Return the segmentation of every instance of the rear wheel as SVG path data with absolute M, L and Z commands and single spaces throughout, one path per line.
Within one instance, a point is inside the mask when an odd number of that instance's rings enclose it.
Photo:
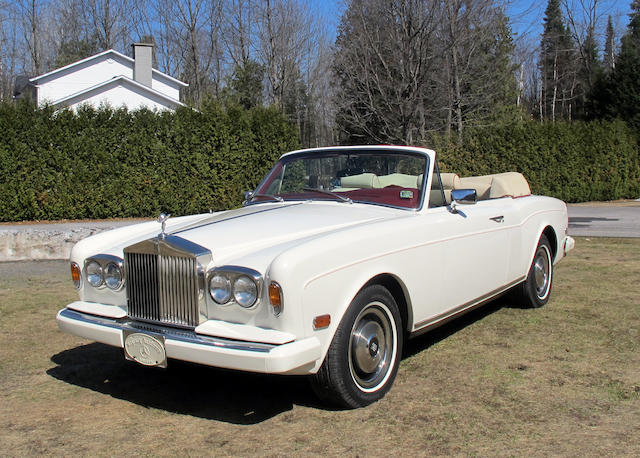
M 551 293 L 553 276 L 553 257 L 550 243 L 545 235 L 542 235 L 540 239 L 531 265 L 525 282 L 521 284 L 521 297 L 524 305 L 535 308 L 545 305 L 548 301 Z
M 391 387 L 396 375 L 402 350 L 402 328 L 400 316 L 396 302 L 387 289 L 379 285 L 371 285 L 362 290 L 354 299 L 338 327 L 324 361 L 318 373 L 312 376 L 312 387 L 321 399 L 349 408 L 361 407 L 381 399 Z

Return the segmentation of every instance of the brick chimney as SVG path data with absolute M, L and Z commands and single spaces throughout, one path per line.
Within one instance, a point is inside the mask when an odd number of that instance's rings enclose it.
M 153 44 L 149 43 L 134 43 L 132 44 L 134 59 L 134 64 L 133 79 L 136 81 L 149 87 L 152 87 L 152 70 Z

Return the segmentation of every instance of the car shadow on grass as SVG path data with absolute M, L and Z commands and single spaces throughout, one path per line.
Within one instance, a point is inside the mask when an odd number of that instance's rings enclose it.
M 62 381 L 143 406 L 180 414 L 244 425 L 257 424 L 292 409 L 295 404 L 326 410 L 341 410 L 322 403 L 313 393 L 306 376 L 284 376 L 260 374 L 227 370 L 171 360 L 167 369 L 149 368 L 125 360 L 122 349 L 98 343 L 91 343 L 63 351 L 53 356 L 50 360 L 57 365 L 48 370 L 47 374 Z M 517 303 L 506 295 L 423 335 L 406 342 L 403 354 L 403 359 L 425 350 L 459 331 L 504 307 L 518 307 Z
M 305 377 L 268 375 L 225 370 L 173 360 L 169 360 L 167 369 L 149 368 L 124 360 L 123 350 L 98 343 L 91 343 L 60 352 L 50 358 L 57 366 L 48 370 L 47 374 L 62 381 L 143 406 L 180 414 L 244 425 L 256 424 L 292 409 L 295 404 L 319 408 L 325 408 L 313 393 Z
M 423 351 L 453 335 L 470 325 L 479 321 L 503 308 L 523 308 L 511 294 L 507 294 L 489 302 L 461 316 L 455 318 L 445 324 L 407 341 L 404 348 L 403 355 L 403 359 L 414 355 Z

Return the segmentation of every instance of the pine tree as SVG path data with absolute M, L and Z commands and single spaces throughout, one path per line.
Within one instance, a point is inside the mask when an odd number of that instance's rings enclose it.
M 234 100 L 242 106 L 247 109 L 253 108 L 262 104 L 262 100 L 264 69 L 258 62 L 248 59 L 245 63 L 236 65 L 229 82 L 232 98 Z
M 544 26 L 541 42 L 541 53 L 540 64 L 542 80 L 542 92 L 543 116 L 547 119 L 554 120 L 562 117 L 567 118 L 571 117 L 575 75 L 572 64 L 574 52 L 572 40 L 564 23 L 559 0 L 549 0 L 545 11 Z
M 575 87 L 573 92 L 575 109 L 573 118 L 578 119 L 588 119 L 593 117 L 594 106 L 591 102 L 593 92 L 601 79 L 604 78 L 602 64 L 599 55 L 598 45 L 595 36 L 593 27 L 590 27 L 580 49 L 580 59 L 577 63 L 577 75 Z
M 614 72 L 613 72 L 608 93 L 608 105 L 606 113 L 610 115 L 617 116 L 625 120 L 636 129 L 640 130 L 640 0 L 633 0 L 631 4 L 630 22 L 626 33 L 622 38 L 620 52 L 617 58 Z
M 609 14 L 608 19 L 608 23 L 607 25 L 605 42 L 603 63 L 604 71 L 609 75 L 615 68 L 615 34 L 612 21 L 612 18 Z

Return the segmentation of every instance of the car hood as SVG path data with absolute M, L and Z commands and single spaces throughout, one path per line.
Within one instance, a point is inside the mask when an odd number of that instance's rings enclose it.
M 167 232 L 195 243 L 208 249 L 213 253 L 216 264 L 227 261 L 231 258 L 238 258 L 248 253 L 292 241 L 335 231 L 347 227 L 392 217 L 406 211 L 370 205 L 311 201 L 289 203 L 254 205 L 213 215 L 171 230 Z

